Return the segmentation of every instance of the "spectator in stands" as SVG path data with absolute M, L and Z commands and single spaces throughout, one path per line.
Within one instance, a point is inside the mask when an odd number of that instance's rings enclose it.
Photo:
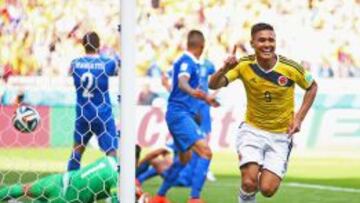
M 334 77 L 334 73 L 333 69 L 330 64 L 330 63 L 325 61 L 320 67 L 319 72 L 319 77 L 326 78 L 330 78 Z
M 159 66 L 159 65 L 155 62 L 151 64 L 147 71 L 147 76 L 154 78 L 160 78 L 162 74 L 162 72 Z
M 137 105 L 152 105 L 152 103 L 158 96 L 158 94 L 152 91 L 149 84 L 147 83 L 145 84 L 144 84 L 142 89 L 139 94 L 137 103 L 139 104 Z

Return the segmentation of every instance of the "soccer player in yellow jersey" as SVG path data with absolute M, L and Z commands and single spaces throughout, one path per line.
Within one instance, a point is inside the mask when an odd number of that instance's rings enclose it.
M 270 197 L 274 195 L 278 188 L 285 174 L 292 145 L 292 135 L 300 131 L 301 124 L 313 102 L 317 91 L 317 84 L 309 73 L 299 64 L 285 57 L 275 54 L 276 42 L 276 38 L 274 30 L 271 25 L 264 23 L 254 24 L 251 30 L 251 40 L 250 42 L 256 54 L 244 57 L 239 60 L 235 59 L 235 53 L 226 59 L 223 67 L 216 72 L 210 79 L 209 87 L 212 89 L 218 89 L 227 85 L 231 82 L 240 79 L 243 83 L 246 91 L 247 99 L 247 108 L 245 120 L 239 127 L 236 138 L 236 146 L 239 157 L 239 163 L 242 179 L 239 195 L 239 203 L 256 203 L 255 196 L 258 190 L 266 197 Z M 297 113 L 294 113 L 294 85 L 296 84 L 306 91 L 302 104 Z

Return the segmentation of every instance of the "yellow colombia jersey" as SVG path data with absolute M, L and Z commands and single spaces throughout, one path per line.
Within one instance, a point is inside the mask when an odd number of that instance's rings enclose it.
M 238 78 L 243 81 L 247 96 L 247 109 L 245 121 L 249 124 L 264 130 L 276 133 L 285 133 L 294 115 L 294 83 L 298 84 L 302 89 L 307 89 L 311 86 L 313 79 L 310 73 L 306 72 L 302 66 L 291 60 L 279 55 L 277 57 L 277 61 L 273 69 L 266 71 L 259 66 L 256 62 L 255 55 L 250 55 L 240 59 L 238 65 L 233 69 L 227 72 L 225 76 L 229 82 L 233 81 Z

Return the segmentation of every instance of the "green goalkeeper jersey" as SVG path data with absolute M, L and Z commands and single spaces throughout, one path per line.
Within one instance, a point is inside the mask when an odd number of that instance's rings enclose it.
M 117 190 L 118 173 L 118 165 L 114 157 L 105 157 L 79 170 L 69 172 L 62 174 L 52 175 L 39 180 L 30 185 L 28 196 L 33 198 L 37 202 L 50 202 L 54 203 L 73 202 L 78 202 L 87 203 L 106 198 L 111 197 L 112 202 L 118 202 L 116 194 Z
M 65 173 L 62 178 L 62 182 L 64 198 L 67 202 L 77 200 L 81 202 L 92 202 L 96 199 L 101 199 L 112 196 L 114 198 L 116 198 L 117 185 L 119 172 L 118 167 L 117 160 L 113 157 L 106 157 L 101 159 L 100 159 L 84 168 L 80 170 L 72 172 Z

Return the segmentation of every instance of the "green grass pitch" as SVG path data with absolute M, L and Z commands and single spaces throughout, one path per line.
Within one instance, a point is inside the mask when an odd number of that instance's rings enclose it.
M 272 198 L 267 199 L 258 194 L 257 198 L 258 203 L 360 203 L 360 154 L 358 158 L 324 158 L 300 157 L 295 154 L 291 159 L 287 175 L 282 185 L 276 195 Z M 58 172 L 62 172 L 65 170 L 70 149 L 0 149 L 0 186 L 17 182 L 29 182 L 48 174 Z M 213 182 L 207 182 L 202 194 L 203 198 L 208 203 L 228 203 L 237 202 L 237 195 L 240 178 L 238 174 L 236 155 L 234 152 L 216 152 L 210 169 L 216 174 L 217 181 Z M 168 195 L 173 203 L 185 203 L 189 194 L 189 189 L 183 188 L 172 188 Z M 161 178 L 154 178 L 144 184 L 144 190 L 153 195 L 156 191 L 161 182 Z M 95 150 L 89 150 L 85 152 L 83 163 L 86 164 L 103 155 Z

